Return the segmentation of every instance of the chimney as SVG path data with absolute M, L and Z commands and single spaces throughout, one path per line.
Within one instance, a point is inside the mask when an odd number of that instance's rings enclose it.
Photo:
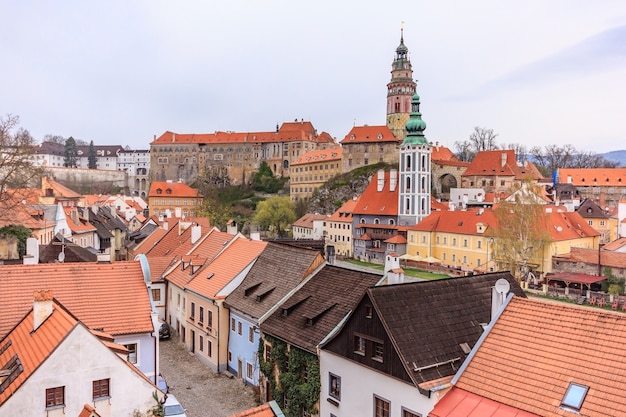
M 386 256 L 385 261 L 384 271 L 387 277 L 387 284 L 391 285 L 396 284 L 403 283 L 405 277 L 404 272 L 400 266 L 399 260 L 399 256 L 395 253 L 391 253 Z
M 502 152 L 501 157 L 501 167 L 504 167 L 506 165 L 507 159 L 507 154 L 504 152 Z
M 52 313 L 53 299 L 53 295 L 52 290 L 40 290 L 34 292 L 34 301 L 33 308 L 34 322 L 33 331 L 37 330 L 37 329 Z
M 397 179 L 398 181 L 397 174 L 397 170 L 395 169 L 391 169 L 390 172 L 390 191 L 393 192 L 395 191 L 397 184 Z
M 79 219 L 77 208 L 76 210 L 75 208 L 70 211 L 70 217 L 75 224 L 80 224 Z
M 191 243 L 194 244 L 200 239 L 201 235 L 201 227 L 200 225 L 196 225 L 191 227 Z
M 378 171 L 377 180 L 377 191 L 381 193 L 384 187 L 384 177 L 385 171 L 381 169 L 381 170 Z
M 175 142 L 176 140 L 176 134 L 174 133 L 172 133 L 172 142 Z

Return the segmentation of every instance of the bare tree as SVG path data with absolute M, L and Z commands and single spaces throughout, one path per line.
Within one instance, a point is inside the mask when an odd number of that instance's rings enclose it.
M 64 144 L 66 139 L 61 136 L 57 135 L 47 134 L 43 136 L 43 142 L 48 142 L 58 144 Z
M 471 148 L 471 143 L 467 140 L 462 141 L 458 141 L 454 142 L 454 146 L 456 155 L 459 159 L 459 160 L 467 162 L 471 161 L 475 155 L 475 152 Z
M 496 138 L 499 134 L 494 133 L 493 129 L 489 129 L 476 126 L 469 138 L 469 141 L 473 150 L 477 153 L 483 151 L 494 150 L 498 148 L 496 142 Z
M 36 186 L 39 179 L 43 172 L 43 168 L 39 167 L 34 163 L 33 152 L 34 139 L 26 129 L 19 127 L 19 117 L 8 113 L 5 117 L 0 116 L 0 200 L 4 203 L 1 207 L 5 210 L 10 209 L 16 204 L 19 204 L 22 198 L 20 193 L 21 189 Z
M 613 161 L 609 161 L 593 152 L 579 151 L 572 145 L 567 144 L 562 146 L 556 145 L 547 145 L 543 147 L 536 146 L 531 148 L 530 152 L 537 167 L 545 176 L 549 176 L 559 168 L 616 168 L 619 164 Z

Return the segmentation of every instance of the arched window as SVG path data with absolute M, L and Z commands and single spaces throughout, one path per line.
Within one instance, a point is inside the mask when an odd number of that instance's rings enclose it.
M 411 188 L 411 179 L 410 177 L 406 177 L 405 192 L 410 192 Z
M 374 219 L 374 224 L 380 224 L 380 220 L 377 218 Z

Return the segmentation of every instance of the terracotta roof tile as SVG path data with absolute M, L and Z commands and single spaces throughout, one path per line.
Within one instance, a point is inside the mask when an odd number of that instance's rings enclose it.
M 89 328 L 99 328 L 115 336 L 125 334 L 149 332 L 153 330 L 151 319 L 151 307 L 140 261 L 122 261 L 109 264 L 87 263 L 60 263 L 25 265 L 0 265 L 0 302 L 3 307 L 3 312 L 0 316 L 0 337 L 4 336 L 9 330 L 32 306 L 32 293 L 43 288 L 52 290 L 57 300 L 65 306 Z
M 292 226 L 296 226 L 306 228 L 313 228 L 313 222 L 320 220 L 328 220 L 330 216 L 329 215 L 314 213 L 307 213 L 295 221 Z
M 500 403 L 543 416 L 570 415 L 559 407 L 570 382 L 590 387 L 580 409 L 580 415 L 595 417 L 613 417 L 626 415 L 624 408 L 626 401 L 626 363 L 623 359 L 626 354 L 626 315 L 597 309 L 514 297 L 493 326 L 458 380 L 457 387 Z
M 400 141 L 393 135 L 391 131 L 386 125 L 376 126 L 354 126 L 346 136 L 339 142 L 343 145 L 349 145 L 353 143 L 368 143 L 391 142 L 400 143 Z
M 222 252 L 214 260 L 203 267 L 194 276 L 185 288 L 212 299 L 220 298 L 219 294 L 220 290 L 254 261 L 260 254 L 268 243 L 266 242 L 249 240 L 243 237 L 236 239 Z
M 176 197 L 181 198 L 186 197 L 197 198 L 202 196 L 197 189 L 192 188 L 181 182 L 163 182 L 153 181 L 150 186 L 149 197 L 170 197 L 174 198 Z M 159 194 L 158 190 L 162 190 Z
M 427 415 L 430 417 L 525 417 L 540 417 L 539 415 L 520 410 L 510 406 L 496 402 L 456 387 L 453 387 L 436 405 L 434 409 Z
M 229 417 L 276 417 L 276 416 L 271 407 L 269 403 L 267 403 L 244 411 L 240 413 L 234 414 Z
M 453 161 L 460 162 L 457 157 L 449 148 L 436 144 L 431 147 L 431 159 L 433 163 L 437 163 L 447 161 Z M 469 163 L 466 164 L 469 165 Z
M 626 237 L 621 237 L 612 242 L 608 243 L 602 248 L 607 251 L 616 251 L 626 246 Z
M 532 162 L 526 161 L 521 166 L 517 164 L 516 156 L 514 150 L 495 150 L 493 151 L 484 151 L 478 152 L 462 176 L 485 176 L 489 175 L 508 176 L 513 176 L 519 180 L 528 177 L 538 180 L 544 178 Z M 504 156 L 504 164 L 503 161 L 503 154 Z
M 363 192 L 353 210 L 354 214 L 371 215 L 378 215 L 397 216 L 398 212 L 398 196 L 399 188 L 397 182 L 394 190 L 390 190 L 390 172 L 384 172 L 384 181 L 382 190 L 378 192 L 378 173 L 375 174 L 367 187 Z
M 557 183 L 570 183 L 575 186 L 626 186 L 626 168 L 559 168 L 557 175 Z
M 28 297 L 23 297 L 31 308 L 21 312 L 21 317 L 13 322 L 12 326 L 16 326 L 0 342 L 0 365 L 4 367 L 13 358 L 17 355 L 23 369 L 7 387 L 4 391 L 0 392 L 0 406 L 17 391 L 20 387 L 51 354 L 78 323 L 76 319 L 56 302 L 53 302 L 53 313 L 37 328 L 37 332 L 33 330 L 34 317 L 33 312 L 33 290 Z
M 572 246 L 569 253 L 556 257 L 555 260 L 562 260 L 572 262 L 581 262 L 589 264 L 597 264 L 600 256 L 600 264 L 607 267 L 624 268 L 626 265 L 626 253 L 609 251 L 607 250 L 602 250 L 574 247 Z
M 332 161 L 340 161 L 342 156 L 342 147 L 334 147 L 321 150 L 316 150 L 307 152 L 299 156 L 296 160 L 291 163 L 292 166 L 313 163 L 317 162 Z
M 358 198 L 353 198 L 355 199 L 350 199 L 346 201 L 343 205 L 332 214 L 329 220 L 335 222 L 343 222 L 352 223 L 352 215 L 354 208 L 357 204 Z

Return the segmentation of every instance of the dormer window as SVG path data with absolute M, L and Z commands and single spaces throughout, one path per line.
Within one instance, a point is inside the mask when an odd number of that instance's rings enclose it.
M 162 189 L 158 188 L 156 191 L 156 193 L 160 195 L 161 193 L 162 195 Z
M 172 191 L 169 187 L 166 191 L 167 194 L 172 194 Z
M 588 386 L 583 385 L 571 382 L 565 394 L 561 404 L 561 407 L 574 411 L 578 412 L 581 408 L 584 401 L 589 388 Z

